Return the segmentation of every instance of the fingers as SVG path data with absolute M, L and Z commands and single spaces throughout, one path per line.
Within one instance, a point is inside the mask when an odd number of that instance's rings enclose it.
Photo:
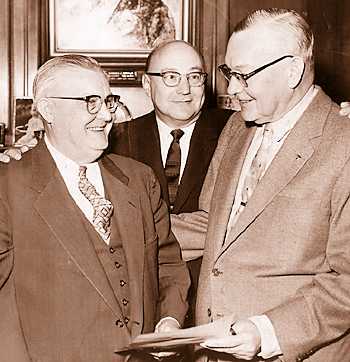
M 340 108 L 339 114 L 343 116 L 348 116 L 350 119 L 350 102 L 343 102 L 340 104 L 341 110 Z
M 32 148 L 36 146 L 38 142 L 34 135 L 30 134 L 27 134 L 25 135 L 16 141 L 15 145 L 24 147 L 24 151 L 22 152 L 25 152 Z
M 9 163 L 10 161 L 10 157 L 7 155 L 3 153 L 0 153 L 0 162 L 5 163 Z
M 6 150 L 5 150 L 3 154 L 1 155 L 4 157 L 5 161 L 3 161 L 3 159 L 0 160 L 3 162 L 9 162 L 11 159 L 20 160 L 22 156 L 22 153 L 20 149 L 16 148 L 10 148 Z

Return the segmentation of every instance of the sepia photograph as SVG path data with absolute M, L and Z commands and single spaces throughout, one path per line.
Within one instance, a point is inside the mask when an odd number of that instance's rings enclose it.
M 350 362 L 350 71 L 350 0 L 1 0 L 0 11 L 0 362 Z

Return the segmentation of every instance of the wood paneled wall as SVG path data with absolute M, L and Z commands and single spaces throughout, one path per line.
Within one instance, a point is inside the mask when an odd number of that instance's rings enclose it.
M 0 107 L 1 121 L 8 125 L 11 120 L 13 97 L 31 96 L 32 92 L 32 84 L 38 65 L 39 49 L 40 45 L 39 38 L 39 16 L 40 0 L 2 0 L 0 3 L 0 24 L 1 28 L 0 49 L 0 64 L 1 74 Z
M 194 43 L 203 54 L 209 75 L 207 88 L 209 103 L 215 105 L 216 94 L 224 94 L 226 90 L 226 82 L 216 70 L 217 65 L 224 62 L 227 41 L 235 24 L 250 11 L 260 8 L 273 7 L 281 7 L 292 8 L 305 15 L 314 29 L 316 40 L 316 81 L 337 101 L 350 99 L 350 74 L 347 69 L 350 64 L 350 1 L 344 0 L 192 0 L 196 12 L 195 21 L 192 25 L 192 38 Z M 0 5 L 0 64 L 1 74 L 0 97 L 0 121 L 8 124 L 11 117 L 12 97 L 31 96 L 31 87 L 37 68 L 45 59 L 47 33 L 44 25 L 47 20 L 47 0 L 1 0 Z

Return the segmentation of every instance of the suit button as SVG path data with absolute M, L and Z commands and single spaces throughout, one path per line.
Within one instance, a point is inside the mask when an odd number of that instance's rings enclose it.
M 119 262 L 115 262 L 115 267 L 118 269 L 122 266 Z
M 126 318 L 125 316 L 124 321 L 126 325 L 129 323 L 130 319 L 127 317 Z
M 210 308 L 208 308 L 207 311 L 208 317 L 211 317 L 212 313 Z
M 211 270 L 213 271 L 212 272 L 215 277 L 220 276 L 218 275 L 222 274 L 224 273 L 219 270 L 220 269 L 215 268 Z
M 116 250 L 112 247 L 109 248 L 110 253 L 114 253 L 115 251 Z
M 120 280 L 120 286 L 122 287 L 127 284 L 124 280 Z
M 119 319 L 115 322 L 116 326 L 117 326 L 121 328 L 124 327 L 124 322 L 123 324 L 122 320 Z
M 122 303 L 125 307 L 129 302 L 127 299 L 123 298 Z

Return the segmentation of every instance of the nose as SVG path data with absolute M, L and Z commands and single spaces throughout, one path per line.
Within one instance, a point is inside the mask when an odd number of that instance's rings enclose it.
M 188 80 L 186 76 L 182 74 L 179 85 L 177 87 L 177 93 L 182 94 L 189 94 L 190 92 L 190 85 Z
M 97 114 L 97 116 L 98 118 L 103 120 L 107 123 L 112 121 L 112 115 L 108 109 L 105 103 L 106 102 L 103 102 L 101 107 Z
M 238 79 L 234 76 L 232 76 L 229 82 L 229 84 L 227 90 L 228 94 L 231 95 L 235 95 L 243 91 L 244 87 Z

